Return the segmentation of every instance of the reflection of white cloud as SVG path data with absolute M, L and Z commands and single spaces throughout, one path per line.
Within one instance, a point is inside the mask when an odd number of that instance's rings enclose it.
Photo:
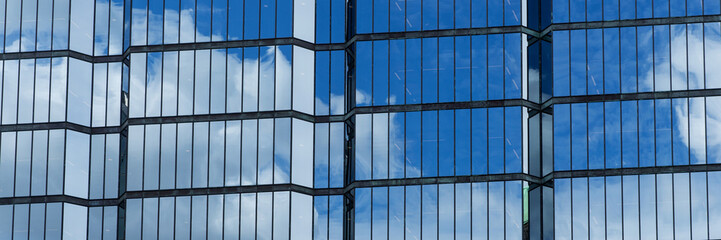
M 654 65 L 658 68 L 671 67 L 671 71 L 657 72 L 660 74 L 654 74 L 654 67 L 639 73 L 639 89 L 654 89 L 654 85 L 670 83 L 673 90 L 698 89 L 703 88 L 706 80 L 706 88 L 712 88 L 717 85 L 714 81 L 716 77 L 721 75 L 721 68 L 713 68 L 710 63 L 721 62 L 721 40 L 713 37 L 713 33 L 706 32 L 705 37 L 701 25 L 688 25 L 686 29 L 682 24 L 679 28 L 675 25 L 670 27 L 671 35 L 670 39 L 671 43 L 664 49 L 654 49 L 658 52 L 668 52 L 670 47 L 671 57 L 662 58 L 657 63 L 651 58 L 638 58 L 639 65 Z M 689 105 L 673 104 L 673 131 L 678 133 L 683 144 L 691 150 L 692 159 L 706 159 L 706 146 L 710 149 L 721 148 L 721 137 L 717 134 L 706 134 L 705 129 L 714 129 L 721 128 L 721 104 L 713 104 L 713 98 L 707 98 L 705 106 L 705 113 L 703 104 L 696 104 L 697 99 L 690 99 Z M 639 42 L 651 43 L 651 34 L 643 36 L 639 35 Z M 657 90 L 668 89 L 667 85 L 663 87 L 656 86 Z M 708 162 L 719 162 L 721 159 L 708 159 Z M 704 57 L 706 61 L 706 67 L 704 67 Z M 704 147 L 704 137 L 707 141 Z

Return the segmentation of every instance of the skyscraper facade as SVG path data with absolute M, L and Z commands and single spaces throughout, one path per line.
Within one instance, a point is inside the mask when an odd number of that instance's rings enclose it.
M 721 140 L 721 3 L 717 0 L 139 0 L 0 0 L 0 80 L 0 239 L 349 239 L 366 240 L 415 239 L 719 239 L 721 230 Z

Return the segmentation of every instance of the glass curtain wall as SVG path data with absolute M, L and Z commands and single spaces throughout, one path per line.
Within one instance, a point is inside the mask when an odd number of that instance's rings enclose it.
M 194 239 L 346 239 L 369 240 L 410 239 L 721 239 L 721 191 L 713 187 L 721 178 L 721 132 L 721 72 L 717 72 L 721 46 L 721 2 L 703 0 L 97 0 L 0 0 L 0 239 Z

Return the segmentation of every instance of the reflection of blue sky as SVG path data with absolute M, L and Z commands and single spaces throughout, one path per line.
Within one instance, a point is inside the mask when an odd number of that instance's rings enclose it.
M 705 186 L 709 183 L 720 181 L 721 175 L 717 172 L 684 173 L 649 175 L 630 175 L 621 177 L 558 179 L 554 180 L 555 222 L 555 239 L 571 239 L 571 231 L 575 238 L 586 238 L 589 230 L 592 238 L 597 235 L 597 239 L 607 238 L 612 239 L 621 238 L 622 230 L 625 238 L 638 239 L 658 238 L 663 239 L 713 239 L 721 237 L 721 231 L 713 227 L 721 223 L 721 199 L 717 189 Z
M 454 236 L 464 238 L 473 235 L 474 239 L 521 239 L 522 221 L 522 201 L 521 182 L 493 182 L 489 183 L 476 183 L 429 185 L 419 186 L 364 188 L 356 189 L 355 228 L 356 239 L 384 239 L 389 235 L 391 240 L 405 233 L 406 239 L 448 239 Z

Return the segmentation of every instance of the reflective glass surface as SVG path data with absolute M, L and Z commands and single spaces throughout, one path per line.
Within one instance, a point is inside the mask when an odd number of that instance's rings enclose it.
M 540 1 L 511 0 L 0 0 L 0 239 L 311 239 L 315 240 L 466 239 L 721 239 L 721 191 L 713 184 L 721 181 L 721 91 L 721 53 L 721 3 L 716 0 L 562 0 Z

